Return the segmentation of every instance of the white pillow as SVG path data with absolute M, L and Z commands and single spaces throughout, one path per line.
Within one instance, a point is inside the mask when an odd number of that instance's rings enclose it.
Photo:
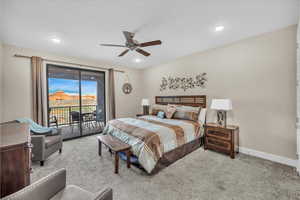
M 205 124 L 206 114 L 206 110 L 208 109 L 204 108 L 201 108 L 200 113 L 198 117 L 198 121 L 202 124 L 200 125 L 204 125 Z

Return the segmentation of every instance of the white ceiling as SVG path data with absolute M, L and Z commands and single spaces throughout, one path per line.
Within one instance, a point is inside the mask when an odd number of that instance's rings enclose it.
M 118 65 L 141 68 L 167 62 L 181 56 L 233 42 L 241 39 L 282 28 L 297 23 L 299 15 L 299 0 L 293 0 L 162 0 L 54 0 L 0 0 L 2 4 L 1 29 L 1 38 L 6 43 L 22 47 L 53 52 L 64 55 L 93 59 L 109 62 Z M 153 54 L 148 57 L 139 56 L 137 52 L 131 52 L 120 58 L 116 56 L 124 49 L 98 46 L 99 43 L 105 43 L 124 44 L 124 38 L 121 32 L 124 30 L 136 32 L 136 39 L 141 42 L 159 39 L 163 42 L 161 46 L 143 48 Z M 213 28 L 217 25 L 225 25 L 225 30 L 220 33 L 215 33 Z M 54 36 L 58 37 L 62 40 L 62 44 L 55 44 L 48 39 Z M 143 59 L 142 63 L 134 63 L 133 59 L 139 57 Z

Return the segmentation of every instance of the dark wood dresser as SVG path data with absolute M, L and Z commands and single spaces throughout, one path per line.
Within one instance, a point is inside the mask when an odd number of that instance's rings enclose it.
M 30 147 L 30 133 L 28 125 L 26 124 L 14 122 L 9 122 L 0 124 L 0 139 L 1 173 L 1 194 L 0 198 L 4 197 L 17 191 L 21 189 L 30 184 L 30 179 L 31 161 L 30 157 L 31 152 Z
M 239 127 L 237 126 L 228 125 L 225 127 L 220 126 L 217 124 L 213 123 L 209 123 L 205 125 L 205 140 L 204 149 L 208 149 L 216 151 L 230 155 L 231 158 L 235 158 L 235 153 L 238 153 L 239 141 Z

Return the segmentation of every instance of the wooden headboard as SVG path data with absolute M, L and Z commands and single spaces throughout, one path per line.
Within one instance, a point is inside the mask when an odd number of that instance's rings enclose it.
M 158 104 L 164 105 L 171 104 L 184 105 L 189 106 L 206 108 L 206 95 L 196 95 L 194 96 L 156 96 L 155 99 L 155 103 Z

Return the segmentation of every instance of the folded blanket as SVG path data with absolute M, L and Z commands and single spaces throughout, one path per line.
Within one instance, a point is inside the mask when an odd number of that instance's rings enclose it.
M 28 118 L 20 118 L 16 120 L 19 121 L 17 122 L 29 124 L 30 131 L 34 133 L 35 134 L 48 134 L 53 132 L 57 132 L 55 131 L 56 129 L 54 128 L 44 127 L 34 122 L 32 119 Z

